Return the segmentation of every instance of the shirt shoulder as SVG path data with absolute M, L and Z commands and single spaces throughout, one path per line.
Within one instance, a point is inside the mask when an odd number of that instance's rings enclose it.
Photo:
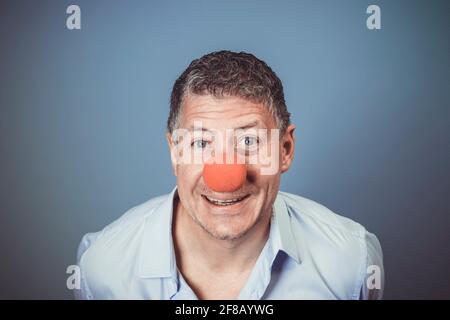
M 292 230 L 296 238 L 297 246 L 306 262 L 314 264 L 329 287 L 333 288 L 336 297 L 352 299 L 381 299 L 384 283 L 383 258 L 381 247 L 378 238 L 372 233 L 366 230 L 364 226 L 357 222 L 334 212 L 325 206 L 308 198 L 285 192 L 280 192 L 290 216 Z M 367 280 L 370 276 L 373 265 L 378 267 L 381 274 L 381 286 L 380 290 L 373 290 L 367 286 Z
M 107 287 L 121 286 L 122 277 L 118 276 L 120 274 L 130 274 L 135 273 L 136 263 L 133 263 L 138 254 L 143 233 L 144 221 L 155 212 L 160 206 L 171 194 L 167 194 L 153 198 L 128 210 L 121 216 L 98 232 L 94 232 L 88 233 L 83 236 L 78 248 L 77 255 L 77 264 L 81 270 L 81 288 L 75 292 L 75 297 L 79 299 L 93 299 L 98 291 Z
M 313 223 L 319 226 L 326 226 L 340 232 L 353 235 L 357 237 L 363 237 L 366 230 L 362 225 L 355 221 L 334 212 L 325 206 L 317 202 L 307 198 L 297 195 L 285 192 L 280 192 L 288 208 L 298 218 L 302 218 L 310 223 Z

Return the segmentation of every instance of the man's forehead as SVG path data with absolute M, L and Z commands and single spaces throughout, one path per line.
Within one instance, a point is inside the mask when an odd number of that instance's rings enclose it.
M 201 127 L 205 129 L 216 129 L 219 127 L 225 127 L 233 129 L 266 128 L 273 128 L 275 122 L 273 117 L 262 103 L 258 103 L 237 97 L 232 97 L 216 98 L 212 96 L 207 95 L 203 96 L 197 96 L 186 99 L 181 112 L 180 123 L 180 127 L 193 130 L 200 126 L 197 124 L 201 122 Z
M 245 130 L 254 128 L 255 129 L 262 128 L 266 128 L 266 127 L 261 121 L 257 120 L 256 120 L 251 121 L 246 123 L 241 121 L 237 123 L 232 125 L 229 129 L 238 130 Z M 206 122 L 206 127 L 202 120 L 198 121 L 194 121 L 194 124 L 189 125 L 186 129 L 193 131 L 213 131 L 217 128 L 209 128 Z

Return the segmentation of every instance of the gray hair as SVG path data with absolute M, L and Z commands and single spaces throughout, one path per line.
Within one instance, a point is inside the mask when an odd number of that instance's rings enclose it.
M 267 64 L 253 55 L 245 52 L 219 51 L 207 54 L 202 57 L 191 62 L 187 69 L 183 72 L 175 82 L 171 93 L 169 117 L 167 123 L 167 130 L 171 133 L 178 127 L 179 115 L 184 100 L 189 94 L 202 95 L 210 94 L 218 98 L 229 96 L 237 96 L 255 102 L 264 104 L 275 118 L 278 128 L 283 133 L 290 123 L 290 116 L 285 102 L 282 82 Z

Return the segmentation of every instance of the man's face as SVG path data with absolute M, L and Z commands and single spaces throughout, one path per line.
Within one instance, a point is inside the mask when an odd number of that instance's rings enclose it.
M 171 135 L 167 135 L 171 152 L 172 161 L 174 172 L 177 178 L 177 186 L 182 208 L 192 219 L 211 235 L 217 239 L 228 240 L 236 239 L 244 235 L 263 219 L 271 214 L 273 203 L 278 193 L 281 173 L 287 170 L 292 160 L 294 144 L 293 135 L 294 126 L 289 126 L 283 137 L 273 136 L 271 129 L 277 131 L 277 126 L 274 118 L 263 104 L 253 102 L 237 97 L 216 98 L 210 95 L 189 95 L 184 101 L 179 120 L 178 128 L 189 130 L 189 141 L 184 141 L 193 156 L 203 155 L 203 162 L 181 163 L 177 160 L 178 150 Z M 230 153 L 230 150 L 236 154 L 240 161 L 246 161 L 247 174 L 245 181 L 239 189 L 229 192 L 217 192 L 208 187 L 202 176 L 204 164 L 208 159 L 210 155 Z M 262 153 L 267 157 L 274 157 L 277 164 L 276 170 L 268 174 L 264 174 L 262 168 L 268 166 L 266 161 L 249 161 L 250 157 L 257 152 Z M 241 199 L 230 205 L 218 205 L 214 200 L 231 200 Z M 200 122 L 202 128 L 200 132 L 196 128 Z M 261 136 L 266 132 L 266 137 Z

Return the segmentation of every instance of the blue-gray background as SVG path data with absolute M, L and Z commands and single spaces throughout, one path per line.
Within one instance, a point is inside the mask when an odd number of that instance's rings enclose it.
M 66 266 L 74 264 L 77 246 L 84 233 L 99 230 L 133 206 L 171 190 L 175 182 L 170 170 L 169 157 L 164 136 L 170 90 L 173 82 L 191 60 L 213 50 L 228 49 L 252 52 L 272 66 L 284 83 L 286 99 L 297 129 L 297 153 L 292 169 L 283 177 L 282 189 L 318 201 L 336 212 L 360 222 L 379 237 L 384 251 L 386 278 L 385 298 L 450 298 L 450 207 L 449 203 L 450 175 L 450 25 L 448 1 L 224 1 L 2 1 L 0 8 L 0 186 L 1 190 L 0 261 L 0 298 L 73 298 L 66 286 Z M 66 30 L 66 7 L 73 2 L 81 6 L 82 30 Z M 381 6 L 382 30 L 371 31 L 366 28 L 366 9 L 370 3 Z

